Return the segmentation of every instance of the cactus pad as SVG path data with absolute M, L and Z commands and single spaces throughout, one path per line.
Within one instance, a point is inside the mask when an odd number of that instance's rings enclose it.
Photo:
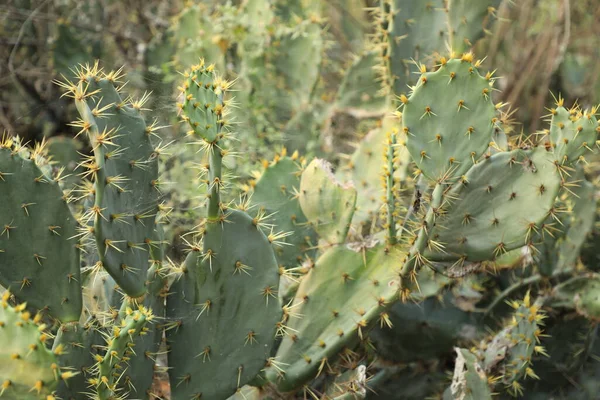
M 25 309 L 24 303 L 14 308 L 8 305 L 9 292 L 5 292 L 0 301 L 0 361 L 0 398 L 11 400 L 25 400 L 46 399 L 45 395 L 50 395 L 61 377 L 61 372 L 58 367 L 56 355 L 46 347 L 47 335 L 41 332 L 44 327 L 37 325 L 35 321 Z M 73 374 L 68 372 L 65 378 Z
M 158 208 L 158 169 L 157 154 L 151 142 L 151 136 L 154 131 L 152 126 L 147 127 L 141 113 L 145 99 L 135 101 L 129 98 L 123 100 L 116 85 L 119 79 L 118 72 L 104 73 L 96 67 L 82 70 L 79 84 L 71 89 L 81 118 L 76 124 L 89 135 L 94 151 L 95 159 L 87 161 L 88 175 L 95 179 L 95 204 L 88 213 L 84 226 L 90 220 L 94 221 L 94 233 L 101 262 L 125 293 L 133 297 L 142 296 L 145 292 L 144 284 L 149 263 L 149 247 L 153 245 L 152 240 Z
M 298 198 L 303 212 L 306 217 L 320 237 L 327 242 L 333 244 L 342 243 L 346 237 L 354 214 L 357 195 L 355 188 L 350 184 L 345 185 L 338 182 L 331 170 L 331 165 L 322 159 L 315 159 L 307 166 L 302 175 L 300 185 Z
M 561 180 L 553 161 L 552 155 L 543 148 L 537 148 L 532 150 L 516 150 L 509 152 L 498 153 L 483 160 L 470 169 L 461 182 L 457 183 L 447 194 L 451 204 L 443 212 L 444 216 L 437 221 L 438 226 L 433 229 L 431 238 L 444 246 L 443 252 L 428 251 L 425 256 L 432 260 L 454 260 L 459 259 L 477 261 L 493 259 L 508 251 L 529 243 L 534 234 L 542 229 L 541 223 L 553 212 L 554 202 L 560 188 Z
M 207 226 L 204 238 L 203 256 L 199 251 L 191 252 L 187 257 L 182 275 L 172 286 L 167 301 L 167 340 L 170 348 L 169 357 L 171 387 L 174 398 L 222 399 L 233 394 L 241 387 L 254 378 L 265 365 L 275 341 L 276 325 L 282 316 L 277 293 L 279 277 L 276 259 L 268 239 L 245 213 L 234 210 L 226 213 L 224 223 L 212 223 Z
M 76 219 L 71 213 L 59 185 L 47 172 L 46 166 L 41 166 L 41 156 L 37 151 L 31 152 L 20 145 L 19 140 L 3 139 L 0 148 L 0 283 L 12 292 L 19 299 L 40 310 L 46 310 L 54 317 L 64 322 L 78 321 L 81 313 L 82 304 L 78 241 L 76 237 Z
M 273 162 L 266 167 L 254 185 L 251 200 L 260 214 L 271 215 L 268 222 L 274 224 L 277 231 L 292 232 L 293 234 L 282 239 L 284 244 L 276 247 L 275 251 L 279 265 L 288 268 L 295 267 L 302 262 L 305 255 L 313 256 L 314 252 L 308 249 L 316 244 L 317 238 L 315 232 L 308 223 L 300 206 L 296 193 L 300 186 L 300 176 L 302 172 L 302 167 L 297 161 L 289 157 L 281 157 L 277 156 Z
M 492 90 L 489 80 L 481 76 L 472 61 L 472 54 L 465 54 L 462 59 L 452 59 L 442 64 L 437 71 L 423 73 L 409 98 L 402 97 L 403 106 L 403 128 L 407 136 L 406 145 L 413 159 L 423 174 L 431 180 L 446 178 L 459 177 L 471 167 L 487 149 L 492 139 L 496 110 L 490 96 Z
M 587 153 L 591 153 L 596 143 L 598 121 L 594 115 L 596 110 L 583 112 L 577 109 L 566 110 L 564 107 L 560 106 L 551 110 L 552 118 L 550 132 L 550 140 L 556 156 L 556 159 L 561 162 L 565 161 L 572 162 L 576 161 Z M 559 104 L 562 104 L 562 100 L 559 100 Z
M 303 279 L 292 304 L 284 309 L 284 320 L 287 325 L 280 330 L 285 335 L 271 367 L 267 371 L 267 378 L 278 385 L 280 390 L 288 391 L 298 387 L 318 374 L 346 345 L 350 346 L 366 334 L 366 329 L 375 323 L 386 325 L 389 321 L 386 311 L 386 305 L 397 298 L 397 284 L 394 270 L 402 256 L 396 246 L 387 252 L 382 244 L 372 248 L 361 245 L 353 249 L 346 246 L 337 246 L 328 250 L 318 258 L 315 265 Z

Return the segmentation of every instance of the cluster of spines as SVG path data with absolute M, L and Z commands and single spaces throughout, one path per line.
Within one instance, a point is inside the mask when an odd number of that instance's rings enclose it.
M 89 204 L 96 198 L 96 204 L 84 207 L 78 216 L 79 224 L 77 237 L 81 243 L 80 248 L 85 251 L 98 251 L 102 260 L 110 251 L 117 255 L 127 252 L 148 251 L 159 244 L 149 236 L 137 244 L 126 238 L 109 238 L 102 232 L 101 223 L 134 225 L 142 227 L 156 222 L 160 223 L 168 212 L 168 207 L 164 204 L 152 205 L 143 208 L 138 204 L 128 211 L 119 213 L 111 212 L 99 204 L 106 190 L 111 189 L 118 193 L 129 193 L 137 182 L 133 182 L 126 176 L 137 169 L 147 171 L 159 156 L 166 154 L 166 146 L 160 142 L 151 148 L 145 157 L 127 160 L 128 151 L 116 142 L 123 134 L 124 127 L 120 126 L 109 128 L 110 122 L 101 132 L 96 122 L 103 119 L 110 120 L 114 113 L 126 107 L 141 117 L 149 98 L 149 93 L 145 93 L 139 100 L 127 95 L 120 103 L 103 103 L 103 94 L 101 89 L 91 90 L 93 84 L 102 81 L 109 81 L 113 86 L 117 94 L 122 94 L 124 86 L 122 68 L 115 71 L 105 72 L 97 61 L 93 64 L 81 65 L 72 71 L 77 79 L 73 82 L 64 77 L 62 81 L 55 82 L 65 90 L 65 95 L 75 100 L 82 117 L 70 124 L 78 129 L 76 136 L 86 133 L 95 155 L 82 155 L 82 160 L 76 168 L 84 171 L 80 173 L 81 182 L 66 194 L 68 201 Z M 105 164 L 111 160 L 126 161 L 130 169 L 109 177 Z M 154 138 L 159 138 L 157 132 L 161 127 L 156 120 L 151 124 L 145 125 L 144 132 L 150 144 Z M 140 271 L 142 266 L 121 262 L 115 269 L 119 269 L 123 275 Z M 160 197 L 160 178 L 150 177 L 149 185 Z M 100 260 L 94 268 L 102 267 L 104 263 Z
M 540 379 L 532 368 L 532 355 L 537 354 L 548 356 L 545 348 L 541 344 L 541 338 L 545 336 L 542 330 L 546 316 L 545 312 L 541 310 L 539 302 L 532 302 L 529 291 L 522 301 L 516 300 L 506 302 L 515 310 L 512 316 L 507 322 L 505 328 L 496 335 L 491 342 L 482 342 L 482 347 L 479 351 L 475 349 L 473 351 L 478 354 L 490 377 L 489 381 L 493 384 L 500 382 L 504 384 L 508 392 L 515 396 L 523 395 L 523 386 L 519 381 L 524 378 Z M 490 360 L 485 353 L 489 347 L 493 352 L 496 343 L 501 343 L 507 346 L 505 358 L 498 360 L 494 360 L 495 353 Z M 494 372 L 501 374 L 493 376 Z
M 112 326 L 112 330 L 103 333 L 106 341 L 106 351 L 104 355 L 97 354 L 95 357 L 96 364 L 90 368 L 90 372 L 97 377 L 90 378 L 88 381 L 92 395 L 98 396 L 99 399 L 123 399 L 127 398 L 126 393 L 120 393 L 123 391 L 119 386 L 127 368 L 127 364 L 131 356 L 144 356 L 135 354 L 134 343 L 135 338 L 148 333 L 147 323 L 152 323 L 154 316 L 151 310 L 141 306 L 135 311 L 128 307 L 125 311 L 119 323 Z

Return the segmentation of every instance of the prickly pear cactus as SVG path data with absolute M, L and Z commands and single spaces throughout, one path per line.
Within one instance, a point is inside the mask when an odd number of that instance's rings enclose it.
M 444 400 L 491 400 L 492 397 L 486 374 L 475 355 L 466 349 L 456 348 L 457 357 L 455 363 L 455 368 L 451 386 L 444 394 Z
M 63 349 L 56 349 L 52 352 L 47 346 L 50 337 L 42 331 L 47 327 L 41 323 L 40 314 L 34 317 L 26 309 L 26 304 L 22 303 L 12 308 L 8 303 L 11 294 L 7 290 L 0 299 L 0 340 L 2 344 L 0 348 L 0 398 L 11 400 L 16 399 L 35 400 L 42 399 L 52 395 L 55 388 L 60 381 L 69 379 L 75 373 L 66 369 L 64 371 L 59 368 L 57 362 L 57 356 L 62 353 Z
M 514 395 L 523 395 L 523 387 L 520 381 L 526 377 L 538 379 L 532 367 L 532 358 L 534 354 L 547 354 L 541 343 L 543 322 L 547 315 L 541 310 L 541 301 L 531 302 L 530 296 L 528 292 L 522 301 L 513 301 L 509 304 L 515 309 L 513 315 L 504 329 L 494 336 L 492 340 L 484 345 L 481 354 L 482 367 L 489 373 L 498 375 L 508 391 Z
M 557 160 L 562 163 L 566 162 L 570 163 L 581 160 L 585 160 L 584 155 L 593 152 L 592 148 L 595 144 L 598 133 L 598 122 L 595 116 L 597 109 L 583 111 L 577 108 L 573 108 L 569 111 L 563 107 L 563 98 L 558 98 L 557 107 L 550 110 L 552 116 L 549 137 L 549 144 L 553 148 Z
M 409 97 L 400 97 L 403 104 L 403 129 L 407 136 L 406 145 L 413 159 L 422 173 L 431 180 L 436 180 L 460 177 L 479 159 L 488 148 L 496 119 L 496 110 L 491 100 L 492 80 L 479 74 L 471 53 L 465 53 L 461 59 L 442 60 L 440 68 L 433 72 L 423 72 Z
M 494 259 L 510 250 L 528 244 L 535 233 L 541 229 L 541 222 L 554 212 L 554 202 L 561 185 L 561 178 L 554 164 L 553 156 L 542 147 L 531 150 L 517 150 L 499 153 L 481 161 L 467 172 L 462 180 L 446 194 L 451 199 L 458 199 L 446 207 L 446 216 L 439 219 L 440 229 L 433 229 L 432 240 L 443 243 L 443 252 L 426 252 L 426 256 L 433 260 L 451 260 L 461 259 L 475 261 Z M 535 207 L 527 206 L 535 203 Z
M 71 322 L 79 320 L 82 308 L 77 231 L 77 222 L 71 212 L 58 182 L 59 178 L 53 177 L 43 158 L 43 145 L 31 151 L 21 145 L 20 140 L 3 137 L 0 143 L 0 205 L 0 282 L 4 287 L 12 291 L 16 297 L 39 310 L 43 310 L 63 322 Z
M 147 95 L 138 100 L 121 97 L 122 86 L 118 86 L 122 76 L 120 71 L 104 72 L 96 65 L 78 69 L 78 83 L 63 82 L 62 86 L 75 101 L 81 119 L 72 124 L 80 129 L 79 133 L 88 135 L 95 154 L 81 165 L 87 169 L 83 175 L 94 180 L 95 204 L 84 215 L 81 222 L 84 226 L 93 221 L 93 229 L 82 232 L 83 237 L 92 234 L 95 238 L 101 262 L 123 291 L 132 297 L 141 297 L 145 292 L 144 284 L 149 264 L 149 248 L 153 245 L 152 241 L 158 209 L 159 186 L 157 157 L 161 149 L 153 146 L 151 139 L 157 128 L 156 124 L 146 125 L 142 113 Z
M 315 252 L 314 247 L 317 241 L 316 233 L 308 223 L 300 205 L 298 197 L 300 185 L 300 178 L 304 165 L 304 160 L 298 160 L 298 155 L 288 157 L 284 154 L 276 156 L 272 162 L 268 164 L 257 179 L 251 183 L 252 189 L 250 199 L 254 206 L 250 212 L 260 219 L 263 215 L 268 217 L 270 222 L 274 224 L 277 230 L 285 232 L 293 232 L 293 234 L 282 238 L 282 244 L 275 249 L 279 265 L 285 268 L 293 268 L 301 264 L 305 257 L 312 257 Z
M 228 120 L 228 102 L 224 98 L 229 83 L 216 77 L 212 66 L 206 66 L 201 62 L 186 73 L 182 91 L 185 99 L 181 105 L 184 120 L 193 128 L 190 134 L 199 140 L 209 159 L 208 184 L 209 193 L 207 217 L 198 235 L 198 241 L 194 241 L 185 262 L 177 271 L 177 276 L 167 300 L 167 339 L 169 346 L 169 372 L 173 397 L 220 399 L 231 395 L 256 377 L 266 364 L 275 341 L 276 326 L 282 315 L 278 296 L 279 270 L 272 244 L 282 237 L 276 233 L 264 234 L 261 229 L 265 224 L 264 218 L 253 218 L 241 210 L 232 209 L 220 201 L 224 187 L 221 160 L 227 153 L 227 139 L 230 134 Z
M 332 172 L 331 167 L 325 160 L 315 159 L 306 168 L 301 179 L 298 197 L 300 205 L 304 214 L 321 238 L 331 244 L 336 244 L 344 242 L 350 228 L 356 202 L 357 194 L 356 190 L 351 183 L 344 184 L 338 181 Z
M 393 278 L 393 271 L 400 256 L 395 248 L 388 252 L 382 244 L 371 247 L 366 244 L 356 244 L 355 246 L 343 245 L 329 249 L 318 258 L 314 266 L 303 279 L 292 303 L 284 307 L 284 320 L 279 333 L 284 337 L 281 344 L 267 371 L 267 377 L 271 382 L 275 382 L 281 391 L 288 391 L 300 386 L 321 372 L 345 346 L 351 346 L 359 340 L 371 325 L 378 323 L 384 326 L 390 323 L 385 307 L 397 297 L 397 283 Z

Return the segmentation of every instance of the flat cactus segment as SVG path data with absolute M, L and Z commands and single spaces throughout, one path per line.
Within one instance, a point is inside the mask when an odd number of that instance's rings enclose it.
M 52 316 L 64 322 L 78 321 L 82 310 L 82 303 L 78 240 L 73 237 L 77 235 L 77 221 L 71 213 L 58 183 L 51 177 L 42 172 L 42 167 L 36 165 L 37 156 L 30 153 L 17 142 L 5 138 L 0 147 L 0 283 L 19 299 L 40 310 L 45 310 Z
M 386 305 L 397 298 L 397 275 L 394 271 L 398 266 L 398 260 L 403 258 L 398 249 L 394 247 L 388 252 L 382 244 L 368 249 L 362 244 L 358 244 L 359 248 L 352 249 L 346 246 L 337 246 L 329 249 L 318 258 L 315 265 L 303 279 L 292 304 L 284 308 L 285 325 L 280 333 L 285 334 L 271 367 L 267 369 L 267 378 L 282 391 L 289 391 L 300 387 L 316 375 L 333 360 L 343 347 L 356 343 L 371 325 L 376 323 L 385 325 L 389 322 L 386 311 Z
M 289 157 L 277 157 L 274 161 L 266 167 L 255 183 L 252 193 L 251 201 L 258 213 L 269 217 L 267 222 L 275 225 L 274 230 L 294 233 L 281 239 L 283 244 L 276 247 L 275 251 L 279 265 L 288 268 L 295 267 L 301 263 L 305 256 L 311 257 L 315 252 L 312 248 L 316 245 L 317 237 L 312 227 L 308 224 L 296 195 L 297 191 L 300 187 L 300 176 L 302 172 L 302 166 L 295 160 Z
M 188 122 L 194 134 L 208 142 L 213 142 L 219 139 L 218 135 L 221 131 L 226 110 L 223 100 L 223 95 L 226 89 L 226 82 L 219 79 L 215 74 L 212 65 L 206 66 L 202 61 L 184 74 L 185 80 L 181 89 L 184 96 L 184 101 L 180 106 L 184 114 L 183 119 Z
M 600 275 L 595 273 L 590 273 L 570 279 L 554 288 L 554 300 L 559 305 L 565 306 L 576 309 L 579 314 L 594 322 L 600 321 Z
M 165 279 L 163 275 L 162 266 L 157 261 L 148 271 L 147 292 L 143 302 L 144 307 L 152 312 L 155 317 L 153 321 L 148 321 L 144 329 L 144 334 L 134 338 L 134 348 L 126 351 L 125 356 L 129 358 L 127 370 L 124 371 L 122 381 L 118 383 L 125 389 L 130 391 L 132 396 L 144 398 L 149 395 L 154 379 L 156 363 L 156 357 L 159 352 L 163 337 L 163 329 L 165 310 Z M 153 255 L 155 260 L 163 260 L 162 253 Z
M 155 218 L 158 211 L 158 167 L 157 154 L 151 142 L 152 126 L 147 127 L 140 111 L 143 106 L 143 101 L 123 100 L 114 82 L 113 75 L 94 71 L 95 77 L 89 78 L 87 92 L 97 91 L 96 96 L 80 99 L 76 98 L 76 104 L 82 120 L 88 126 L 87 131 L 94 149 L 95 160 L 89 162 L 90 172 L 95 179 L 95 205 L 87 214 L 87 218 L 94 221 L 94 230 L 100 261 L 126 294 L 133 297 L 139 297 L 145 293 L 144 284 L 149 263 L 149 249 L 155 226 Z M 84 92 L 83 83 L 79 83 L 79 90 Z
M 444 216 L 437 221 L 437 226 L 432 230 L 431 239 L 444 246 L 443 251 L 428 250 L 424 255 L 431 260 L 458 260 L 481 261 L 493 259 L 513 249 L 529 244 L 534 234 L 542 229 L 541 223 L 553 212 L 554 202 L 561 186 L 561 179 L 554 163 L 553 156 L 542 148 L 536 148 L 532 150 L 516 150 L 509 152 L 498 153 L 481 161 L 468 171 L 461 182 L 457 182 L 446 196 L 450 200 L 450 204 L 444 211 Z
M 479 362 L 476 356 L 466 349 L 455 348 L 457 355 L 452 383 L 450 388 L 444 394 L 443 400 L 491 400 L 492 397 L 486 374 Z
M 287 31 L 277 37 L 278 46 L 271 60 L 275 69 L 277 82 L 286 91 L 278 95 L 278 100 L 288 102 L 292 110 L 297 109 L 310 101 L 315 83 L 318 79 L 321 62 L 321 53 L 324 46 L 320 25 L 306 21 Z
M 5 292 L 0 301 L 0 361 L 0 398 L 11 400 L 31 400 L 44 399 L 53 392 L 61 375 L 55 354 L 46 347 L 45 340 L 49 337 L 41 332 L 43 327 L 37 325 L 32 319 L 28 311 L 24 311 L 25 303 L 14 308 L 8 305 L 9 292 Z
M 413 159 L 423 174 L 431 180 L 438 180 L 442 178 L 460 177 L 478 160 L 487 149 L 492 139 L 496 110 L 490 95 L 491 91 L 490 80 L 481 76 L 472 61 L 472 54 L 467 54 L 461 59 L 452 59 L 441 65 L 437 71 L 423 73 L 409 98 L 403 97 L 403 127 L 407 137 L 406 145 Z
M 450 46 L 454 51 L 459 52 L 466 51 L 473 47 L 477 40 L 483 37 L 495 16 L 496 7 L 500 5 L 500 0 L 453 0 L 450 4 L 448 12 L 448 22 L 452 30 Z
M 306 217 L 320 237 L 328 243 L 335 244 L 344 242 L 351 224 L 355 209 L 357 194 L 356 189 L 350 184 L 342 184 L 336 179 L 331 170 L 331 165 L 322 159 L 314 159 L 306 168 L 302 174 L 298 198 L 303 212 Z
M 423 1 L 401 0 L 392 0 L 390 4 L 391 23 L 389 29 L 389 47 L 390 67 L 393 85 L 393 92 L 397 94 L 404 92 L 413 79 L 411 75 L 415 68 L 411 68 L 413 58 L 417 60 L 419 55 L 426 55 L 445 50 L 445 44 L 448 39 L 447 34 L 447 23 L 443 0 Z
M 557 242 L 557 247 L 555 251 L 558 257 L 555 267 L 556 270 L 565 270 L 569 268 L 575 268 L 581 249 L 594 226 L 597 202 L 594 185 L 586 180 L 582 180 L 572 191 L 576 195 L 571 197 L 571 204 L 569 208 L 573 211 L 567 215 L 564 231 L 565 233 Z
M 365 53 L 354 61 L 344 76 L 337 93 L 334 107 L 350 112 L 354 110 L 360 110 L 372 112 L 382 112 L 387 108 L 388 100 L 386 96 L 382 94 L 381 84 L 377 78 L 377 74 L 375 67 L 378 61 L 378 52 L 373 50 Z
M 550 110 L 552 115 L 550 131 L 550 142 L 554 150 L 556 158 L 559 162 L 575 162 L 588 153 L 592 153 L 599 132 L 598 127 L 598 121 L 594 115 L 596 110 L 582 112 L 581 110 L 577 109 L 566 110 L 562 105 L 562 98 L 557 108 Z
M 169 347 L 169 372 L 173 397 L 182 399 L 197 398 L 217 400 L 226 398 L 256 377 L 266 364 L 274 344 L 277 325 L 281 318 L 281 309 L 278 298 L 279 273 L 276 259 L 268 239 L 253 222 L 252 218 L 240 211 L 226 211 L 224 223 L 208 223 L 204 237 L 203 254 L 194 251 L 187 256 L 182 275 L 172 286 L 167 301 L 167 340 Z

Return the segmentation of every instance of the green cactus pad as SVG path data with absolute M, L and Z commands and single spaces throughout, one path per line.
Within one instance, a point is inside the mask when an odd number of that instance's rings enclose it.
M 576 309 L 578 313 L 592 321 L 596 322 L 600 321 L 600 303 L 599 299 L 600 287 L 600 275 L 595 273 L 589 273 L 571 279 L 561 284 L 554 288 L 554 295 L 556 304 Z
M 495 16 L 496 7 L 500 5 L 500 0 L 454 0 L 450 3 L 448 17 L 449 25 L 452 29 L 452 40 L 450 44 L 452 49 L 457 52 L 467 51 L 474 46 L 477 40 L 484 36 L 485 30 L 489 28 Z
M 5 139 L 0 146 L 0 282 L 5 288 L 10 289 L 17 298 L 40 310 L 47 310 L 49 314 L 63 322 L 77 321 L 81 315 L 82 304 L 78 241 L 76 237 L 76 219 L 71 213 L 58 183 L 43 171 L 47 169 L 38 165 L 40 161 L 39 154 L 29 152 L 16 141 Z
M 147 293 L 144 299 L 143 304 L 145 308 L 151 311 L 155 319 L 146 323 L 144 334 L 134 338 L 134 348 L 126 351 L 125 356 L 129 358 L 127 370 L 124 372 L 123 379 L 120 385 L 124 388 L 131 391 L 131 395 L 143 398 L 149 395 L 154 379 L 156 363 L 156 359 L 163 337 L 163 329 L 165 310 L 165 278 L 161 275 L 163 274 L 161 265 L 157 262 L 148 270 L 147 289 Z M 159 260 L 163 259 L 162 254 L 155 254 L 153 258 Z
M 408 99 L 403 98 L 403 127 L 407 136 L 406 145 L 414 161 L 425 176 L 434 181 L 444 178 L 460 177 L 476 162 L 487 149 L 492 139 L 496 110 L 491 98 L 491 88 L 489 80 L 481 76 L 472 61 L 472 55 L 466 55 L 461 59 L 453 59 L 442 65 L 437 71 L 424 73 Z
M 307 256 L 312 257 L 316 251 L 310 248 L 316 245 L 317 237 L 314 231 L 308 223 L 300 206 L 296 193 L 300 186 L 300 176 L 302 172 L 302 167 L 297 161 L 289 157 L 278 157 L 266 167 L 255 183 L 252 194 L 251 201 L 258 213 L 271 216 L 268 221 L 275 225 L 274 230 L 294 233 L 282 239 L 283 244 L 275 247 L 275 251 L 279 265 L 288 268 L 296 267 Z
M 281 317 L 281 309 L 277 294 L 279 278 L 276 258 L 268 238 L 255 226 L 251 217 L 239 211 L 233 210 L 226 213 L 225 222 L 208 224 L 204 237 L 203 255 L 193 251 L 187 256 L 182 276 L 172 285 L 167 302 L 167 341 L 170 349 L 169 358 L 171 389 L 174 398 L 216 400 L 225 398 L 250 381 L 264 368 L 275 341 L 276 326 Z
M 349 230 L 355 209 L 357 194 L 356 189 L 350 184 L 340 184 L 331 171 L 331 165 L 322 159 L 314 159 L 306 168 L 302 174 L 298 197 L 300 205 L 305 216 L 322 239 L 331 244 L 343 243 Z
M 486 374 L 484 370 L 478 361 L 476 356 L 466 349 L 455 348 L 457 355 L 452 383 L 450 387 L 444 394 L 443 400 L 491 400 L 492 397 Z
M 386 326 L 389 317 L 385 311 L 388 303 L 397 299 L 398 284 L 395 272 L 398 266 L 398 260 L 403 258 L 396 246 L 388 252 L 381 244 L 371 248 L 361 243 L 352 249 L 346 246 L 338 246 L 329 249 L 318 258 L 315 265 L 302 280 L 293 303 L 284 310 L 287 325 L 280 331 L 285 335 L 270 368 L 267 369 L 267 378 L 283 391 L 290 391 L 298 388 L 318 374 L 318 371 L 326 367 L 345 346 L 350 346 L 366 334 L 366 330 L 373 324 L 377 323 Z
M 139 297 L 145 293 L 144 283 L 149 263 L 149 249 L 155 226 L 155 219 L 158 208 L 158 167 L 157 154 L 151 142 L 152 127 L 147 127 L 141 113 L 143 102 L 122 99 L 115 85 L 117 80 L 115 73 L 105 74 L 96 69 L 88 70 L 86 77 L 87 89 L 82 81 L 75 92 L 76 105 L 94 148 L 95 159 L 89 167 L 90 172 L 95 172 L 95 204 L 88 214 L 94 222 L 94 233 L 101 262 L 125 293 L 133 297 Z M 92 93 L 97 91 L 96 95 L 80 98 L 77 93 Z
M 355 110 L 359 113 L 370 112 L 381 112 L 385 110 L 388 104 L 386 96 L 382 94 L 381 84 L 377 78 L 377 73 L 375 69 L 378 59 L 378 51 L 369 51 L 356 59 L 349 68 L 344 76 L 336 95 L 335 104 L 335 108 L 351 112 Z
M 555 270 L 564 270 L 570 268 L 575 268 L 582 247 L 593 228 L 595 219 L 597 201 L 595 191 L 595 186 L 586 180 L 582 180 L 572 191 L 575 196 L 571 196 L 570 209 L 571 211 L 566 218 L 565 235 L 559 238 L 557 242 L 558 247 L 556 251 L 558 258 Z
M 0 398 L 10 400 L 31 400 L 44 399 L 53 392 L 61 375 L 55 354 L 46 347 L 46 340 L 48 336 L 42 333 L 40 327 L 32 319 L 28 311 L 24 311 L 25 303 L 14 308 L 8 305 L 9 292 L 5 292 L 0 301 L 0 361 Z
M 561 162 L 567 161 L 574 162 L 586 154 L 592 152 L 596 142 L 598 122 L 594 114 L 595 111 L 582 113 L 580 109 L 573 109 L 569 111 L 560 106 L 555 109 L 551 109 L 552 116 L 550 132 L 550 140 L 552 145 L 555 149 L 554 152 L 557 160 Z
M 431 239 L 444 246 L 444 252 L 428 250 L 425 255 L 428 259 L 437 261 L 462 259 L 473 261 L 489 260 L 529 243 L 535 233 L 542 229 L 541 224 L 552 211 L 555 199 L 560 188 L 561 180 L 554 164 L 552 155 L 543 148 L 538 148 L 531 150 L 516 150 L 509 152 L 498 153 L 481 161 L 468 171 L 462 181 L 457 183 L 446 195 L 450 203 L 444 210 L 444 216 L 437 221 L 437 226 L 432 230 Z
M 389 28 L 389 60 L 393 85 L 393 92 L 397 94 L 405 92 L 408 85 L 413 83 L 415 79 L 411 76 L 416 67 L 411 68 L 412 60 L 418 60 L 420 55 L 426 55 L 445 50 L 445 43 L 448 39 L 446 17 L 442 0 L 427 1 L 393 0 L 390 5 L 391 22 Z

